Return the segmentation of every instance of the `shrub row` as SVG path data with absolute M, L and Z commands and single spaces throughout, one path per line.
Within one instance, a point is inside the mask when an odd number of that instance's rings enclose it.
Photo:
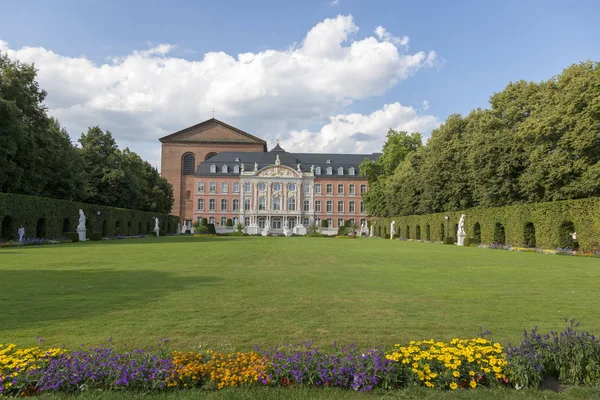
M 434 214 L 379 218 L 374 221 L 376 235 L 389 239 L 391 221 L 396 221 L 395 229 L 401 238 L 425 240 L 448 243 L 455 238 L 461 213 L 466 215 L 465 230 L 471 244 L 504 244 L 517 247 L 536 247 L 549 249 L 566 248 L 578 248 L 584 251 L 590 251 L 600 248 L 600 197 L 591 198 L 491 208 L 478 207 L 467 210 Z M 570 234 L 574 232 L 578 233 L 575 241 Z M 450 217 L 447 223 L 445 216 Z
M 149 234 L 153 233 L 155 224 L 153 217 L 159 217 L 161 234 L 176 233 L 179 220 L 177 216 L 95 205 L 41 197 L 0 193 L 0 220 L 1 224 L 0 240 L 13 240 L 18 239 L 18 228 L 22 225 L 25 229 L 25 237 L 54 238 L 68 237 L 67 232 L 75 232 L 79 221 L 79 209 L 83 210 L 86 216 L 87 237 L 97 239 L 98 235 L 102 237 L 110 237 L 120 235 L 128 235 Z M 77 240 L 76 236 L 70 237 L 73 241 Z

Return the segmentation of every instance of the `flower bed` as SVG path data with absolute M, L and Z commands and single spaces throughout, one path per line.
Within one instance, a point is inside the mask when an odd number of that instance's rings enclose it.
M 15 345 L 0 345 L 0 395 L 23 396 L 51 392 L 70 392 L 90 390 L 115 390 L 160 391 L 191 388 L 218 390 L 222 388 L 255 385 L 285 387 L 334 387 L 359 391 L 382 389 L 390 390 L 418 386 L 441 390 L 488 388 L 502 386 L 536 388 L 544 378 L 551 377 L 561 383 L 600 386 L 600 342 L 594 335 L 578 330 L 578 325 L 573 320 L 564 332 L 541 335 L 535 329 L 525 335 L 523 342 L 517 346 L 509 346 L 506 350 L 499 344 L 482 337 L 470 339 L 454 339 L 449 342 L 429 340 L 413 341 L 403 346 L 398 344 L 388 351 L 382 348 L 362 350 L 354 345 L 323 351 L 309 343 L 253 351 L 225 353 L 213 351 L 191 352 L 168 351 L 165 347 L 166 341 L 162 340 L 158 347 L 118 353 L 114 348 L 105 346 L 85 350 L 69 351 L 54 348 L 45 350 L 38 348 L 17 349 Z

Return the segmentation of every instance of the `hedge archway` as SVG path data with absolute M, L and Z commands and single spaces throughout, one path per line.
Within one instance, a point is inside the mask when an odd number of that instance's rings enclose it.
M 71 227 L 71 223 L 69 218 L 65 218 L 63 221 L 63 225 L 62 230 L 63 233 L 70 232 L 72 232 Z
M 421 238 L 421 234 L 420 225 L 417 225 L 415 231 L 415 238 L 416 240 L 420 240 Z
M 427 224 L 426 227 L 425 236 L 427 241 L 431 241 L 431 228 L 430 224 Z
M 36 227 L 36 238 L 46 238 L 46 222 L 45 218 L 41 217 L 37 222 Z
M 476 222 L 473 227 L 473 234 L 472 238 L 473 238 L 475 243 L 480 244 L 481 242 L 481 226 L 479 222 Z
M 137 234 L 139 235 L 142 234 L 142 222 L 139 222 L 138 225 L 138 230 Z
M 564 221 L 559 225 L 558 240 L 558 248 L 564 248 L 575 249 L 579 246 L 576 240 L 573 236 L 576 232 L 575 226 L 572 221 Z
M 535 227 L 533 223 L 534 222 L 527 222 L 524 226 L 523 234 L 524 240 L 524 246 L 527 248 L 535 248 L 536 246 L 536 236 Z
M 505 228 L 504 227 L 500 222 L 495 223 L 494 232 L 494 243 L 504 245 L 506 242 Z
M 458 229 L 458 224 L 455 224 L 454 227 L 454 232 L 453 230 L 452 235 L 454 238 L 454 243 L 457 243 Z
M 17 230 L 16 225 L 14 220 L 11 215 L 7 215 L 3 218 L 2 223 L 1 232 L 0 237 L 5 240 L 14 240 L 17 234 Z
M 102 225 L 102 236 L 104 237 L 108 237 L 107 224 L 106 220 L 103 220 Z
M 121 235 L 120 228 L 120 221 L 117 220 L 115 223 L 114 235 L 117 236 Z
M 441 223 L 439 227 L 439 241 L 442 242 L 444 241 L 445 233 L 445 228 L 443 223 Z

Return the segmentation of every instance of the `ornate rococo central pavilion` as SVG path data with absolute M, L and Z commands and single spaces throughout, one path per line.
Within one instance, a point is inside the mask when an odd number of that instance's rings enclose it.
M 288 153 L 278 145 L 270 151 L 266 151 L 266 142 L 213 118 L 202 123 L 162 138 L 162 173 L 174 187 L 175 195 L 174 213 L 180 215 L 185 230 L 193 221 L 206 218 L 217 227 L 217 231 L 227 231 L 226 224 L 227 219 L 244 224 L 247 234 L 305 234 L 307 226 L 315 222 L 327 221 L 326 233 L 334 234 L 347 221 L 360 225 L 366 221 L 366 213 L 361 196 L 367 189 L 367 180 L 359 175 L 359 165 L 365 158 L 375 160 L 381 154 L 342 154 Z

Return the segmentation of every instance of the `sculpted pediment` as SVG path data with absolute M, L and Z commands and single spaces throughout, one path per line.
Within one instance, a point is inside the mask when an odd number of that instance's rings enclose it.
M 262 169 L 255 175 L 258 177 L 275 177 L 294 178 L 298 178 L 302 176 L 296 171 L 286 166 L 278 165 L 280 166 L 270 166 Z

